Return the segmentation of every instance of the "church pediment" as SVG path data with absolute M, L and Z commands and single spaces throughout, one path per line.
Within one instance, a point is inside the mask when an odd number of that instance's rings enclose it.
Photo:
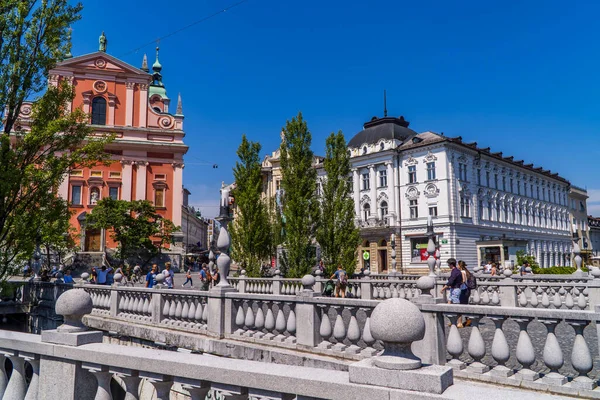
M 118 74 L 126 74 L 142 76 L 150 76 L 149 74 L 138 68 L 124 62 L 110 55 L 103 52 L 97 52 L 85 55 L 68 59 L 63 61 L 56 66 L 55 70 L 86 70 Z

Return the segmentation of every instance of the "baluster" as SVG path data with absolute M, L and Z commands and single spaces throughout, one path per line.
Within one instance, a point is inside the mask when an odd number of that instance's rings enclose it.
M 183 297 L 183 306 L 181 312 L 181 316 L 182 322 L 181 326 L 186 327 L 189 325 L 189 321 L 187 321 L 189 312 L 189 304 L 190 298 L 186 296 L 187 297 Z
M 550 304 L 548 293 L 549 288 L 547 287 L 542 287 L 543 290 L 541 303 L 544 308 L 548 308 Z
M 333 335 L 337 342 L 333 347 L 333 350 L 337 352 L 342 352 L 348 347 L 342 342 L 346 337 L 346 330 L 342 316 L 343 311 L 343 307 L 339 306 L 333 306 L 333 307 L 337 314 L 333 330 Z
M 562 350 L 555 334 L 555 328 L 559 321 L 558 320 L 544 319 L 539 319 L 539 321 L 547 327 L 547 335 L 543 353 L 544 364 L 552 371 L 548 374 L 546 374 L 542 380 L 546 383 L 559 386 L 564 385 L 568 379 L 559 373 L 559 369 L 563 366 L 564 360 Z
M 225 400 L 244 400 L 248 399 L 248 389 L 243 387 L 225 384 L 211 382 L 211 389 L 213 390 L 213 394 L 212 398 L 216 399 Z
M 283 342 L 286 338 L 284 334 L 283 334 L 286 328 L 286 322 L 283 310 L 283 305 L 279 302 L 273 302 L 277 304 L 278 310 L 275 325 L 275 329 L 278 335 L 272 339 L 278 342 Z
M 246 310 L 244 322 L 245 336 L 252 336 L 254 333 L 253 329 L 254 325 L 254 313 L 252 307 L 252 303 L 248 302 L 250 301 L 245 300 L 244 303 L 246 306 Z
M 477 289 L 473 290 L 472 300 L 472 304 L 476 305 L 480 304 L 481 300 L 478 287 Z
M 140 294 L 138 295 L 139 299 L 136 311 L 138 315 L 137 319 L 141 320 L 142 318 L 143 320 L 143 309 L 144 301 L 143 294 Z
M 126 300 L 127 298 L 125 293 L 123 293 L 120 297 L 118 305 L 118 314 L 119 314 L 125 311 L 125 306 Z
M 375 284 L 371 284 L 371 288 L 373 293 L 372 294 L 372 298 L 374 299 L 378 299 L 379 297 L 378 293 L 379 293 L 376 285 Z
M 190 400 L 204 400 L 208 398 L 213 400 L 213 397 L 209 394 L 211 391 L 210 384 L 207 382 L 203 382 L 199 384 L 201 385 L 196 385 L 192 386 L 188 384 L 182 386 L 185 390 L 189 392 L 190 396 Z
M 518 298 L 518 302 L 521 307 L 526 307 L 528 303 L 527 297 L 526 297 L 525 293 L 526 287 L 522 286 L 518 286 L 519 294 Z
M 163 321 L 161 322 L 165 322 L 168 321 L 170 306 L 170 300 L 168 296 L 165 296 L 165 299 L 163 309 Z
M 40 365 L 39 356 L 30 355 L 32 356 L 26 357 L 27 362 L 31 365 L 32 369 L 32 377 L 28 387 L 26 395 L 24 400 L 38 400 L 39 380 L 39 369 Z
M 361 334 L 360 330 L 356 316 L 357 308 L 353 307 L 349 307 L 351 315 L 350 321 L 348 326 L 347 339 L 351 341 L 351 345 L 345 349 L 345 352 L 351 354 L 357 354 L 362 350 L 358 345 L 358 341 L 360 340 Z
M 130 375 L 126 375 L 120 374 L 119 375 L 125 386 L 125 400 L 138 400 L 138 392 L 141 379 L 139 377 L 137 372 L 131 371 Z
M 583 336 L 583 331 L 590 321 L 580 321 L 568 320 L 567 323 L 572 326 L 575 331 L 576 336 L 573 345 L 571 356 L 571 362 L 573 367 L 580 375 L 571 381 L 571 386 L 578 389 L 591 390 L 595 389 L 597 385 L 596 381 L 592 380 L 587 376 L 593 367 L 593 359 L 589 348 Z
M 366 318 L 362 333 L 362 339 L 364 343 L 368 346 L 360 352 L 365 356 L 370 357 L 374 356 L 378 352 L 371 346 L 376 342 L 371 333 L 370 326 L 370 314 L 372 310 L 367 308 L 361 308 L 365 312 Z
M 535 351 L 529 335 L 527 331 L 527 327 L 532 320 L 533 319 L 524 317 L 522 318 L 514 318 L 514 321 L 518 323 L 520 330 L 516 351 L 516 357 L 518 361 L 523 367 L 514 375 L 517 379 L 529 381 L 533 381 L 539 378 L 539 374 L 529 368 L 535 363 Z M 534 297 L 536 291 L 532 291 Z
M 538 287 L 534 287 L 531 291 L 532 292 L 530 300 L 531 307 L 533 308 L 537 308 L 539 303 L 538 298 L 539 291 L 542 290 Z
M 243 309 L 243 305 L 242 301 L 239 301 L 239 303 L 235 321 L 236 327 L 238 328 L 235 332 L 235 333 L 240 335 L 244 333 L 245 314 Z
M 285 341 L 290 344 L 294 344 L 296 343 L 296 339 L 295 335 L 296 331 L 296 317 L 294 309 L 295 305 L 295 304 L 291 303 L 287 303 L 289 308 L 289 311 L 286 325 L 286 329 L 289 334 Z
M 177 299 L 175 311 L 174 315 L 175 319 L 179 320 L 181 318 L 183 309 L 181 299 L 181 297 L 177 297 Z
M 356 292 L 356 298 L 361 298 L 361 287 L 360 283 L 356 283 L 358 284 L 355 284 Z
M 169 400 L 172 386 L 173 382 L 165 380 L 163 381 L 158 381 L 154 379 L 149 379 L 148 382 L 152 384 L 155 389 L 155 396 L 157 396 L 152 399 L 159 400 Z
M 98 366 L 94 365 L 93 367 L 87 367 L 93 374 L 96 379 L 98 384 L 96 394 L 94 400 L 111 400 L 113 399 L 110 387 L 110 383 L 112 379 L 112 373 L 109 372 L 107 366 Z
M 513 375 L 513 371 L 505 366 L 510 357 L 510 350 L 502 328 L 507 316 L 490 316 L 490 319 L 495 323 L 495 332 L 492 344 L 492 356 L 498 365 L 491 370 L 490 374 L 494 376 L 507 377 Z
M 262 337 L 267 340 L 272 340 L 275 336 L 273 333 L 276 324 L 275 323 L 275 318 L 272 310 L 273 304 L 271 303 L 267 303 L 267 313 L 265 319 L 265 330 L 268 332 Z
M 558 290 L 554 289 L 554 295 L 553 297 L 552 304 L 556 309 L 560 309 L 562 305 L 562 300 L 561 298 Z
M 176 320 L 175 320 L 177 309 L 177 305 L 178 301 L 174 296 L 170 296 L 171 298 L 171 302 L 169 310 L 169 324 L 172 325 L 174 324 Z
M 198 298 L 198 301 L 194 315 L 194 319 L 196 322 L 196 328 L 201 328 L 202 324 L 203 308 L 207 306 L 206 304 L 202 305 L 202 297 Z
M 492 294 L 491 303 L 493 305 L 500 305 L 500 300 L 498 290 L 499 292 L 499 288 L 497 287 L 493 287 L 492 290 L 493 290 Z
M 399 296 L 397 288 L 397 285 L 393 284 L 395 285 L 391 285 L 392 287 L 391 297 L 394 298 L 398 298 Z
M 575 305 L 573 297 L 571 293 L 572 291 L 572 287 L 568 287 L 570 288 L 566 288 L 565 305 L 568 309 L 572 309 Z
M 264 336 L 264 332 L 262 332 L 263 329 L 265 325 L 265 316 L 263 310 L 262 302 L 260 300 L 256 302 L 257 304 L 257 310 L 255 318 L 254 326 L 256 331 L 254 335 L 255 338 L 260 339 Z
M 483 288 L 481 296 L 481 304 L 486 305 L 490 303 L 489 292 L 488 294 L 489 287 L 484 287 L 486 288 Z
M 481 316 L 477 315 L 472 316 L 466 316 L 472 321 L 471 325 L 472 327 L 469 339 L 467 350 L 469 354 L 475 361 L 467 366 L 467 371 L 470 372 L 481 374 L 485 373 L 489 371 L 489 367 L 481 363 L 486 351 L 485 347 L 485 343 L 482 337 L 479 327 Z
M 0 399 L 1 399 L 5 392 L 6 388 L 8 384 L 8 377 L 5 368 L 6 357 L 4 354 L 0 354 Z
M 204 325 L 208 323 L 209 314 L 209 310 L 207 302 L 207 299 L 205 299 L 205 302 L 203 307 L 202 316 L 201 318 Z
M 579 293 L 578 298 L 577 305 L 579 308 L 579 309 L 583 310 L 587 308 L 587 301 L 585 296 L 585 292 L 587 289 L 583 287 L 578 287 Z
M 196 323 L 197 325 L 196 318 L 196 301 L 194 297 L 191 297 L 190 300 L 190 308 L 189 306 L 187 317 L 190 322 L 190 328 L 197 328 Z
M 452 356 L 452 359 L 445 364 L 450 367 L 456 370 L 461 370 L 465 368 L 465 363 L 459 359 L 462 354 L 464 349 L 461 337 L 456 326 L 458 318 L 458 314 L 447 314 L 448 320 L 449 318 L 451 324 L 449 333 L 447 341 L 447 349 L 448 353 Z
M 325 305 L 318 305 L 321 309 L 321 321 L 319 331 L 322 340 L 317 347 L 320 349 L 330 349 L 333 345 L 329 340 L 332 334 L 331 322 L 328 315 L 328 307 Z
M 7 400 L 22 399 L 26 396 L 27 387 L 24 362 L 25 360 L 15 353 L 7 357 L 12 362 L 12 371 L 2 399 Z

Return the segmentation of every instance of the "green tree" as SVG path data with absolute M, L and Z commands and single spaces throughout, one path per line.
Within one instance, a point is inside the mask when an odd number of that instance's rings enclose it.
M 154 256 L 160 253 L 171 240 L 171 233 L 179 229 L 172 222 L 158 214 L 155 207 L 148 200 L 137 200 L 133 201 L 117 200 L 110 198 L 102 198 L 86 218 L 86 227 L 97 229 L 104 229 L 110 232 L 111 238 L 119 244 L 115 256 L 122 261 L 131 258 L 146 258 L 146 262 Z
M 340 130 L 337 134 L 333 133 L 326 139 L 326 155 L 324 161 L 324 167 L 326 174 L 326 178 L 323 183 L 323 192 L 320 202 L 319 224 L 316 230 L 316 239 L 321 247 L 323 260 L 328 274 L 332 274 L 339 263 L 350 273 L 356 268 L 356 255 L 357 247 L 360 241 L 359 231 L 354 222 L 355 215 L 354 204 L 347 179 L 350 173 L 350 162 L 343 133 Z
M 232 193 L 235 199 L 236 215 L 233 223 L 230 227 L 230 232 L 232 239 L 232 257 L 246 269 L 248 276 L 255 277 L 260 276 L 262 262 L 269 257 L 271 246 L 271 234 L 269 216 L 266 203 L 261 197 L 262 189 L 262 181 L 260 155 L 261 145 L 257 142 L 248 141 L 247 137 L 243 134 L 241 143 L 237 151 L 239 160 L 233 170 L 236 186 Z
M 65 105 L 73 100 L 75 91 L 65 83 L 46 89 L 48 70 L 65 57 L 70 49 L 69 26 L 79 19 L 80 5 L 70 5 L 67 0 L 2 0 L 0 4 L 0 117 L 1 124 L 0 141 L 0 280 L 5 279 L 17 263 L 28 259 L 34 250 L 37 237 L 45 234 L 38 229 L 54 221 L 56 214 L 55 206 L 65 208 L 54 200 L 63 176 L 71 169 L 88 165 L 102 158 L 104 139 L 88 138 L 90 131 L 86 124 L 87 117 L 82 111 L 67 112 Z M 45 91 L 37 100 L 30 110 L 23 107 L 24 100 Z M 63 211 L 60 218 L 68 218 Z M 46 235 L 47 240 L 57 235 Z
M 75 229 L 70 223 L 70 218 L 73 213 L 69 209 L 67 201 L 57 196 L 51 199 L 52 203 L 46 205 L 45 208 L 47 209 L 46 220 L 40 227 L 39 237 L 41 246 L 44 247 L 47 265 L 50 269 L 51 260 L 53 255 L 55 256 L 55 261 L 60 263 L 67 254 L 76 250 L 77 247 L 74 239 Z
M 522 267 L 523 263 L 528 262 L 531 268 L 539 268 L 539 265 L 536 260 L 535 256 L 531 255 L 528 255 L 524 250 L 520 250 L 516 252 L 517 260 L 517 265 Z
M 316 221 L 318 217 L 318 202 L 316 198 L 316 171 L 312 164 L 314 156 L 310 148 L 312 138 L 306 122 L 300 112 L 298 116 L 287 122 L 283 132 L 284 136 L 280 148 L 280 157 L 282 176 L 281 186 L 283 190 L 282 201 L 283 205 L 284 243 L 285 248 L 283 262 L 286 276 L 293 277 L 300 277 L 309 273 L 316 262 L 313 241 Z

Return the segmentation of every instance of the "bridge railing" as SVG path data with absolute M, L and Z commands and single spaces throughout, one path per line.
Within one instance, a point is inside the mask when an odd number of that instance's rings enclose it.
M 165 400 L 179 396 L 194 399 L 253 400 L 259 399 L 280 400 L 335 399 L 346 400 L 351 399 L 430 398 L 431 394 L 353 383 L 349 371 L 337 371 L 298 366 L 291 367 L 255 361 L 238 360 L 210 356 L 95 342 L 77 346 L 47 342 L 44 336 L 6 331 L 0 331 L 0 375 L 6 379 L 5 357 L 9 358 L 12 369 L 8 382 L 0 388 L 2 398 L 14 400 L 34 399 L 45 400 L 65 400 L 112 399 L 113 394 L 120 393 L 120 398 Z M 26 372 L 31 367 L 32 375 Z

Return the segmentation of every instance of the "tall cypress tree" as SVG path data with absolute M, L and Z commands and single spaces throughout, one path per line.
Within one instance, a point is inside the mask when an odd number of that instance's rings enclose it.
M 235 199 L 236 207 L 236 216 L 230 231 L 232 238 L 232 257 L 246 269 L 248 276 L 255 277 L 260 275 L 261 262 L 269 257 L 271 246 L 271 236 L 269 216 L 266 203 L 261 197 L 261 189 L 262 183 L 260 155 L 261 145 L 257 142 L 248 141 L 244 134 L 237 152 L 239 160 L 233 170 L 236 186 L 232 193 Z
M 301 113 L 287 122 L 283 130 L 284 136 L 280 147 L 282 179 L 281 186 L 283 190 L 283 213 L 282 217 L 284 229 L 284 266 L 287 277 L 300 277 L 309 273 L 316 262 L 313 241 L 315 224 L 318 217 L 318 202 L 316 198 L 316 171 L 312 164 L 314 155 L 310 148 L 312 139 L 306 123 L 303 118 Z
M 360 240 L 359 231 L 354 222 L 355 215 L 354 204 L 347 179 L 350 173 L 350 162 L 345 139 L 341 131 L 336 134 L 332 132 L 326 141 L 326 156 L 324 162 L 324 168 L 326 172 L 326 179 L 323 184 L 323 194 L 320 200 L 319 223 L 316 232 L 316 238 L 321 248 L 323 260 L 329 274 L 333 272 L 339 262 L 350 274 L 356 267 L 356 251 Z

